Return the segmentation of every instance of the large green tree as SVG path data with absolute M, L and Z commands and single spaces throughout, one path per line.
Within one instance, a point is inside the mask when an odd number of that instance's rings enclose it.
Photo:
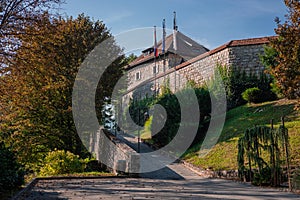
M 18 38 L 22 43 L 8 66 L 3 69 L 3 74 L 0 80 L 0 90 L 3 95 L 0 102 L 1 108 L 1 119 L 0 132 L 2 137 L 5 141 L 10 143 L 18 153 L 19 157 L 23 163 L 37 163 L 45 153 L 56 148 L 70 151 L 78 155 L 82 155 L 85 151 L 75 128 L 72 113 L 72 90 L 76 75 L 81 64 L 85 58 L 97 45 L 111 36 L 104 24 L 100 21 L 93 21 L 88 17 L 81 15 L 74 19 L 72 17 L 67 19 L 60 18 L 56 19 L 51 19 L 47 13 L 40 15 L 35 26 L 26 27 L 27 34 L 22 34 Z M 122 74 L 122 68 L 125 64 L 123 55 L 112 64 L 105 77 L 106 87 L 102 87 L 104 91 L 99 95 L 98 99 L 104 99 L 103 92 L 106 96 L 113 87 L 113 83 L 117 81 Z
M 277 27 L 274 32 L 279 36 L 271 40 L 270 46 L 275 50 L 277 54 L 275 60 L 270 62 L 269 69 L 269 73 L 275 77 L 277 85 L 278 85 L 285 96 L 291 99 L 300 99 L 300 0 L 285 0 L 284 2 L 288 9 L 288 13 L 286 16 L 286 21 L 282 23 L 278 18 L 276 19 Z

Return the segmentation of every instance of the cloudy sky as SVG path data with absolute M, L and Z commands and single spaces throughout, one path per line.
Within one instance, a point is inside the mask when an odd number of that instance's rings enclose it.
M 131 29 L 157 26 L 160 27 L 162 23 L 162 19 L 166 19 L 167 28 L 172 29 L 173 19 L 173 11 L 177 11 L 177 21 L 180 31 L 208 48 L 213 49 L 231 40 L 274 35 L 274 29 L 276 26 L 274 20 L 276 16 L 283 20 L 287 10 L 282 0 L 150 0 L 146 1 L 122 0 L 67 0 L 61 11 L 65 16 L 76 16 L 81 13 L 91 17 L 95 20 L 100 20 L 104 22 L 108 28 L 114 35 Z

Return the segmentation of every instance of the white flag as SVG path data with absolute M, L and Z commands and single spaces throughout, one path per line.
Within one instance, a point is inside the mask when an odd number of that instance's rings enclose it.
M 177 50 L 177 30 L 173 30 L 173 48 L 176 52 Z

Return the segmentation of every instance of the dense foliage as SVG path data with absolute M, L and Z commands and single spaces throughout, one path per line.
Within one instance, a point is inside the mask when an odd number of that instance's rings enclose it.
M 286 16 L 286 20 L 283 24 L 277 17 L 276 19 L 277 27 L 274 32 L 279 36 L 272 39 L 270 45 L 270 47 L 274 49 L 273 56 L 272 58 L 272 54 L 266 55 L 265 59 L 265 63 L 268 68 L 268 72 L 275 77 L 276 83 L 286 97 L 291 99 L 300 99 L 300 19 L 299 21 L 300 13 L 300 0 L 283 0 L 288 9 L 288 13 Z M 299 107 L 300 100 L 298 100 L 298 105 Z
M 9 148 L 5 147 L 4 143 L 0 141 L 0 191 L 7 190 L 21 186 L 24 182 L 24 172 L 22 167 L 17 161 L 15 154 Z
M 134 122 L 142 126 L 146 124 L 144 132 L 148 132 L 151 131 L 152 135 L 152 142 L 159 147 L 167 145 L 174 137 L 177 133 L 180 126 L 194 126 L 199 127 L 198 132 L 194 140 L 193 144 L 196 144 L 204 138 L 209 122 L 211 107 L 210 96 L 207 87 L 197 87 L 193 88 L 198 100 L 200 111 L 200 120 L 194 124 L 189 121 L 182 121 L 180 107 L 184 106 L 184 110 L 189 112 L 190 110 L 191 116 L 194 109 L 194 105 L 189 104 L 189 97 L 190 96 L 186 95 L 188 89 L 184 89 L 173 94 L 167 86 L 164 86 L 163 91 L 159 96 L 155 97 L 147 97 L 141 100 L 137 99 L 133 99 L 130 105 L 129 111 Z M 145 112 L 149 112 L 150 107 L 156 104 L 161 105 L 165 110 L 167 115 L 166 120 L 163 115 L 156 113 L 150 113 L 151 116 L 145 120 Z M 187 100 L 185 100 L 185 105 L 180 105 L 177 98 L 178 94 L 179 95 Z M 159 126 L 163 129 L 157 130 Z
M 2 111 L 2 123 L 0 128 L 3 138 L 6 142 L 11 144 L 18 153 L 20 161 L 26 164 L 36 163 L 43 157 L 44 153 L 56 149 L 54 148 L 64 149 L 79 155 L 83 155 L 84 149 L 76 132 L 73 120 L 72 111 L 72 88 L 79 66 L 87 54 L 100 42 L 109 36 L 105 26 L 100 22 L 93 22 L 89 18 L 82 15 L 75 19 L 58 19 L 50 20 L 48 14 L 40 16 L 39 23 L 35 26 L 27 27 L 26 31 L 32 34 L 22 35 L 19 37 L 22 42 L 9 66 L 2 69 L 4 75 L 1 80 L 0 89 L 3 94 L 1 101 L 3 107 Z
M 246 89 L 257 87 L 262 91 L 264 97 L 263 97 L 262 101 L 269 101 L 274 100 L 277 98 L 273 91 L 271 86 L 272 78 L 263 73 L 259 75 L 251 73 L 249 74 L 244 71 L 240 71 L 238 67 L 235 67 L 217 66 L 216 71 L 221 75 L 226 92 L 228 109 L 231 109 L 246 103 L 246 100 L 243 99 L 242 94 Z
M 49 152 L 46 156 L 44 160 L 44 164 L 42 168 L 40 170 L 40 175 L 43 176 L 49 176 L 67 174 L 83 172 L 84 170 L 84 166 L 82 162 L 80 161 L 79 156 L 75 155 L 68 151 L 61 150 L 57 150 L 55 151 Z
M 254 185 L 270 185 L 277 186 L 285 180 L 281 179 L 282 175 L 281 168 L 284 163 L 289 167 L 290 163 L 289 154 L 289 144 L 288 129 L 281 125 L 278 129 L 267 127 L 257 127 L 250 128 L 245 131 L 244 136 L 239 139 L 238 146 L 238 156 L 237 156 L 239 168 L 239 174 L 241 178 L 245 178 L 250 180 Z M 267 159 L 262 156 L 265 151 L 269 157 Z
M 20 42 L 14 54 L 10 55 L 9 59 L 3 60 L 0 70 L 0 92 L 1 96 L 0 103 L 0 140 L 3 141 L 15 151 L 18 161 L 23 164 L 27 170 L 39 171 L 39 168 L 44 164 L 43 160 L 48 153 L 56 149 L 61 149 L 70 152 L 83 158 L 90 156 L 88 152 L 83 145 L 76 131 L 73 119 L 72 110 L 72 92 L 74 83 L 79 67 L 90 52 L 99 44 L 105 40 L 112 37 L 104 24 L 100 21 L 94 21 L 82 14 L 76 18 L 68 17 L 70 18 L 54 17 L 45 11 L 35 16 L 35 22 L 28 27 L 25 23 L 22 29 L 27 34 L 21 34 L 13 36 Z M 96 99 L 96 107 L 100 120 L 101 114 L 101 109 L 105 97 L 111 94 L 115 84 L 123 74 L 122 69 L 130 59 L 121 54 L 108 68 L 105 72 L 98 85 Z M 111 44 L 112 48 L 121 49 L 114 44 Z

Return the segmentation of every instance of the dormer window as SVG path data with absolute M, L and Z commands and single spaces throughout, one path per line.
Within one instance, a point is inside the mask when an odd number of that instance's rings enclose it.
M 154 50 L 153 48 L 149 48 L 143 51 L 142 52 L 144 56 L 147 56 L 151 54 Z

